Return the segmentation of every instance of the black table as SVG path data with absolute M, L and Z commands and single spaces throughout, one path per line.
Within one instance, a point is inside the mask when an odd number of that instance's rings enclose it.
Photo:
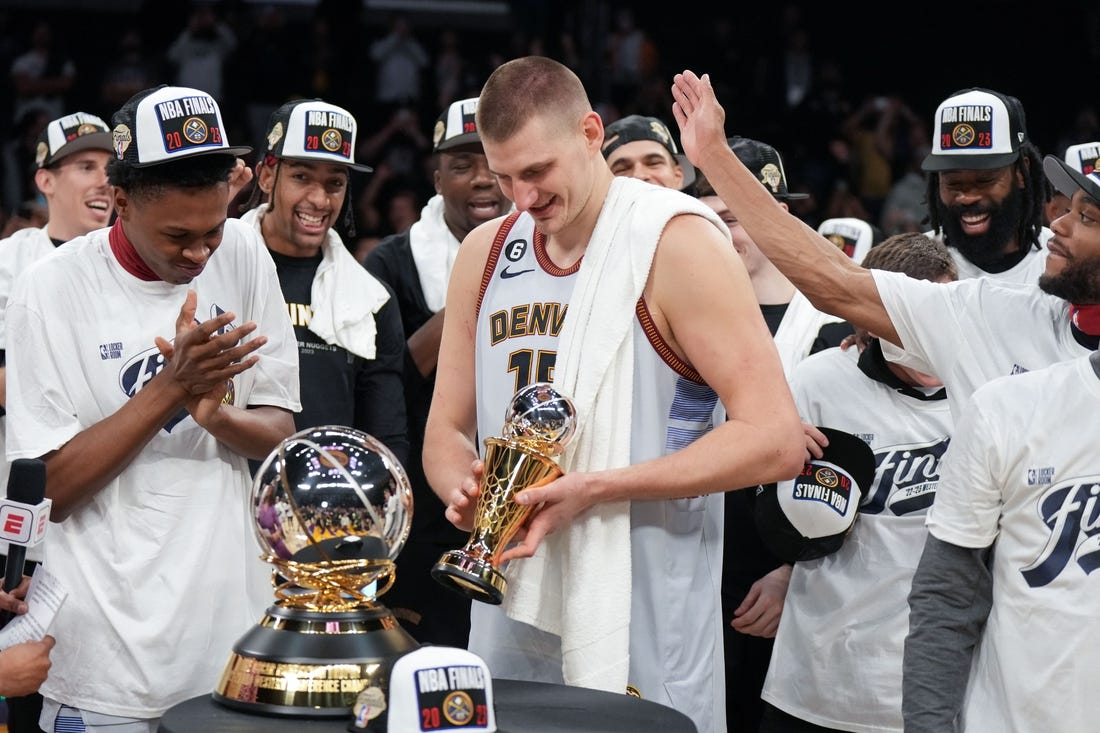
M 686 715 L 661 704 L 629 696 L 568 686 L 502 679 L 493 679 L 493 692 L 498 730 L 505 733 L 636 733 L 647 731 L 666 733 L 697 733 L 696 727 Z M 210 695 L 202 695 L 172 706 L 161 719 L 157 733 L 345 733 L 351 718 L 328 718 L 279 717 L 247 713 L 229 708 L 214 701 Z

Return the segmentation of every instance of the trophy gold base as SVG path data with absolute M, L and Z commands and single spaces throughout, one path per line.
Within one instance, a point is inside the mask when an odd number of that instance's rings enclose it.
M 442 584 L 474 600 L 494 605 L 498 605 L 502 603 L 507 586 L 507 581 L 503 574 L 486 559 L 471 556 L 468 552 L 453 550 L 442 555 L 431 571 L 432 577 Z
M 393 662 L 397 657 L 420 646 L 399 624 L 391 611 L 380 605 L 343 611 L 322 611 L 283 607 L 277 604 L 270 607 L 261 621 L 237 641 L 212 697 L 218 703 L 244 712 L 289 717 L 348 717 L 360 691 L 368 687 L 388 688 L 388 675 Z

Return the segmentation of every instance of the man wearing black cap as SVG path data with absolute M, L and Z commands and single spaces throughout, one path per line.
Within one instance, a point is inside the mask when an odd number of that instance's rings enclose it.
M 335 228 L 341 216 L 351 217 L 349 190 L 351 171 L 370 172 L 370 167 L 355 163 L 357 121 L 348 110 L 318 99 L 292 101 L 281 106 L 270 116 L 263 159 L 258 164 L 253 199 L 264 195 L 268 201 L 249 210 L 240 219 L 261 234 L 275 265 L 298 344 L 302 410 L 294 417 L 297 429 L 336 424 L 360 429 L 383 443 L 404 466 L 409 458 L 405 402 L 401 382 L 404 336 L 397 304 L 386 286 L 370 274 L 351 255 Z
M 397 560 L 397 580 L 387 595 L 387 604 L 406 628 L 419 642 L 465 647 L 469 636 L 470 600 L 443 587 L 430 576 L 430 570 L 443 552 L 462 545 L 468 534 L 455 528 L 443 515 L 445 507 L 425 479 L 422 464 L 423 435 L 434 387 L 447 284 L 458 247 L 472 229 L 509 211 L 510 205 L 489 169 L 476 127 L 477 97 L 452 102 L 436 122 L 433 134 L 435 195 L 425 205 L 418 220 L 409 230 L 384 238 L 367 256 L 364 266 L 395 292 L 407 340 L 404 361 L 404 388 L 409 422 L 410 456 L 408 467 L 416 509 L 409 538 Z
M 1043 208 L 1046 190 L 1039 150 L 1028 138 L 1023 107 L 1018 98 L 978 87 L 958 91 L 940 103 L 935 115 L 932 148 L 921 164 L 927 175 L 927 197 L 931 235 L 940 237 L 954 257 L 961 278 L 985 276 L 1013 282 L 1032 283 L 1043 271 L 1046 255 L 1043 245 L 1052 233 L 1043 226 Z
M 614 175 L 633 177 L 665 187 L 680 190 L 687 189 L 695 180 L 695 169 L 678 148 L 666 124 L 657 118 L 638 115 L 629 115 L 607 125 L 602 151 Z
M 1090 318 L 1091 295 L 1064 287 L 1063 283 L 1073 283 L 1090 263 L 1072 255 L 1071 243 L 1056 233 L 1049 242 L 1045 271 L 1036 284 L 1003 284 L 986 277 L 964 278 L 949 284 L 930 283 L 895 273 L 861 268 L 815 231 L 781 209 L 730 151 L 725 141 L 724 114 L 708 81 L 688 71 L 677 75 L 673 90 L 677 117 L 688 154 L 706 163 L 705 173 L 768 257 L 818 309 L 832 313 L 906 351 L 906 365 L 941 377 L 956 417 L 974 389 L 992 378 L 1039 368 L 1095 350 L 1100 339 L 1100 318 Z M 1065 164 L 1048 155 L 1043 169 L 1054 184 Z M 1064 223 L 1076 213 L 1061 217 Z
M 46 569 L 69 594 L 50 627 L 57 640 L 50 675 L 42 686 L 44 730 L 82 730 L 110 724 L 112 731 L 152 731 L 168 706 L 211 690 L 224 666 L 224 654 L 270 602 L 270 568 L 259 559 L 247 504 L 252 482 L 246 460 L 262 458 L 294 430 L 292 413 L 299 410 L 297 352 L 273 265 L 256 233 L 227 215 L 228 178 L 244 148 L 229 146 L 217 102 L 203 91 L 163 85 L 137 94 L 113 115 L 113 157 L 108 166 L 116 224 L 77 238 L 31 266 L 16 282 L 6 313 L 9 333 L 9 457 L 43 459 L 47 466 L 46 495 L 52 502 Z

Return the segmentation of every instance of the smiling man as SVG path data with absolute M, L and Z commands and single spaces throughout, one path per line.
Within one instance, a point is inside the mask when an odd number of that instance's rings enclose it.
M 43 458 L 47 467 L 46 495 L 53 503 L 44 565 L 70 594 L 50 629 L 57 640 L 50 674 L 43 686 L 42 729 L 81 731 L 103 724 L 120 733 L 154 731 L 168 706 L 213 689 L 228 650 L 270 601 L 269 567 L 258 558 L 247 501 L 252 484 L 246 459 L 261 459 L 294 430 L 292 412 L 299 410 L 297 354 L 272 263 L 255 233 L 226 215 L 230 174 L 248 148 L 230 147 L 217 103 L 200 89 L 162 86 L 136 94 L 112 116 L 114 155 L 107 170 L 118 221 L 60 246 L 18 277 L 8 307 L 9 458 Z
M 695 181 L 695 169 L 678 148 L 666 124 L 657 118 L 638 115 L 628 115 L 607 125 L 602 151 L 607 162 L 614 175 L 632 177 L 669 188 L 684 190 Z
M 1042 225 L 1046 190 L 1039 151 L 1028 137 L 1023 106 L 1017 98 L 987 89 L 976 87 L 955 92 L 940 104 L 935 115 L 932 148 L 922 163 L 922 169 L 928 173 L 926 197 L 932 229 L 926 234 L 939 237 L 948 247 L 962 278 L 985 276 L 1008 281 L 1032 283 L 1042 273 L 1047 253 L 1043 246 L 1053 233 Z
M 352 171 L 369 172 L 371 168 L 354 162 L 358 128 L 354 117 L 345 109 L 319 99 L 290 101 L 275 111 L 269 121 L 265 155 L 257 166 L 255 196 L 264 195 L 268 202 L 246 212 L 241 219 L 260 233 L 275 264 L 297 338 L 302 388 L 302 411 L 295 417 L 297 429 L 333 424 L 359 429 L 382 441 L 404 465 L 408 458 L 407 422 L 402 382 L 404 335 L 398 308 L 388 288 L 357 263 L 334 228 L 342 217 L 351 217 L 348 191 Z

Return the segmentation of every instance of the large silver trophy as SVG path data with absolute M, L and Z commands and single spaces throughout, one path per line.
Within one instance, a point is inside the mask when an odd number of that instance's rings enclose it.
M 395 581 L 394 560 L 410 534 L 413 492 L 403 468 L 386 447 L 367 433 L 343 426 L 324 426 L 303 430 L 283 441 L 268 457 L 255 476 L 251 498 L 255 532 L 265 560 L 273 565 L 274 602 L 260 622 L 236 642 L 213 696 L 221 704 L 246 711 L 288 716 L 347 717 L 360 692 L 373 688 L 384 693 L 392 660 L 419 645 L 377 600 Z
M 574 403 L 547 383 L 533 383 L 517 391 L 509 405 L 501 437 L 485 437 L 484 473 L 480 482 L 474 527 L 464 548 L 445 552 L 431 570 L 432 576 L 442 584 L 475 600 L 492 604 L 502 604 L 508 582 L 499 568 L 499 557 L 533 510 L 532 506 L 518 504 L 514 497 L 526 488 L 547 483 L 562 475 L 562 470 L 555 461 L 573 436 L 577 427 Z

